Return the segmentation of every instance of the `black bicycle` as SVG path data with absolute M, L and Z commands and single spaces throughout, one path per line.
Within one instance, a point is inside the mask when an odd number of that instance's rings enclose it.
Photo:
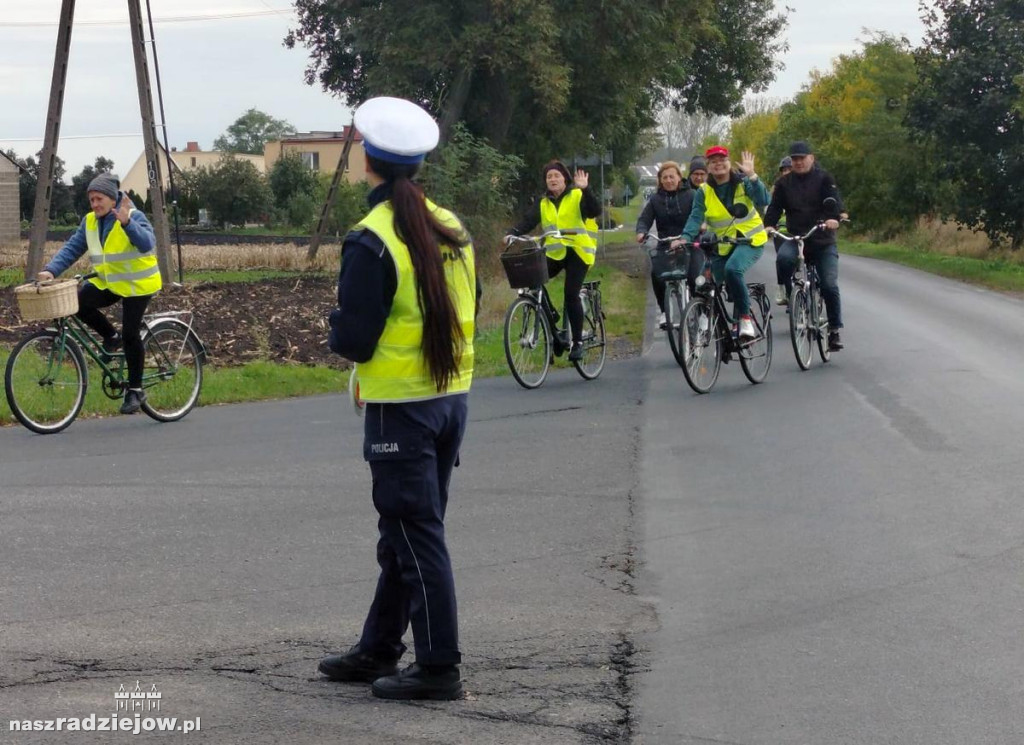
M 645 241 L 650 238 L 656 238 L 657 243 L 647 249 L 652 265 L 652 272 L 665 283 L 663 302 L 665 317 L 665 329 L 672 353 L 680 367 L 684 367 L 682 320 L 685 309 L 690 299 L 690 294 L 686 274 L 687 261 L 690 250 L 697 250 L 685 244 L 674 248 L 671 245 L 673 241 L 682 240 L 682 236 L 659 238 L 649 233 L 644 236 Z
M 507 250 L 500 256 L 510 284 L 519 293 L 507 309 L 504 325 L 504 349 L 507 362 L 515 380 L 524 388 L 533 389 L 543 384 L 555 356 L 560 356 L 570 349 L 569 330 L 558 326 L 559 316 L 545 287 L 548 276 L 543 240 L 549 237 L 561 238 L 559 231 L 549 231 L 539 236 L 507 236 Z M 583 357 L 572 364 L 584 379 L 593 380 L 599 376 L 606 362 L 607 346 L 599 280 L 584 282 L 581 292 L 584 313 L 582 341 Z M 514 252 L 508 251 L 514 244 L 527 245 L 525 250 Z
M 695 278 L 695 293 L 687 305 L 682 322 L 683 373 L 688 383 L 696 393 L 708 393 L 715 385 L 723 362 L 728 363 L 734 356 L 739 358 L 743 372 L 751 383 L 758 384 L 765 380 L 772 362 L 773 341 L 771 323 L 771 306 L 763 283 L 747 283 L 750 296 L 750 314 L 755 333 L 754 338 L 741 340 L 735 332 L 736 321 L 727 310 L 724 288 L 715 279 L 708 260 L 701 275 Z M 715 243 L 704 244 L 698 243 L 690 244 L 695 248 L 706 251 L 717 250 L 717 242 L 735 245 L 749 243 L 746 239 L 721 238 Z

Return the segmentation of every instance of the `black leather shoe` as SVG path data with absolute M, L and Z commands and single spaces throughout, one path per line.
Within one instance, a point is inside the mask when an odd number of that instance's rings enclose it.
M 447 666 L 427 667 L 414 663 L 400 672 L 373 681 L 372 690 L 373 694 L 380 698 L 395 700 L 454 700 L 462 698 L 463 690 L 458 666 L 453 665 Z
M 113 354 L 122 348 L 123 344 L 123 337 L 119 334 L 115 333 L 115 335 L 109 338 L 103 340 L 102 345 L 104 351 L 109 354 Z
M 146 399 L 146 394 L 142 391 L 137 391 L 130 388 L 125 395 L 124 401 L 120 409 L 121 414 L 129 415 L 138 412 L 141 408 L 142 404 Z
M 837 331 L 830 331 L 828 335 L 828 349 L 831 351 L 839 351 L 843 349 L 844 345 L 840 337 L 840 333 Z
M 397 674 L 397 666 L 395 661 L 382 660 L 362 652 L 357 644 L 344 653 L 323 658 L 319 663 L 318 670 L 330 680 L 338 682 L 372 682 L 380 678 Z
M 584 351 L 582 342 L 573 342 L 571 349 L 568 356 L 568 361 L 575 362 L 582 360 Z

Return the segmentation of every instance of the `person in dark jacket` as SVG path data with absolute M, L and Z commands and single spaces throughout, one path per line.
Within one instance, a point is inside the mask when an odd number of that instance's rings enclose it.
M 659 189 L 647 202 L 638 218 L 636 225 L 636 238 L 638 243 L 643 243 L 647 234 L 651 232 L 652 225 L 656 225 L 656 235 L 665 237 L 680 235 L 692 208 L 694 192 L 707 178 L 706 161 L 700 155 L 691 159 L 688 177 L 683 179 L 679 165 L 673 161 L 666 161 L 661 164 L 658 171 Z M 666 284 L 652 266 L 651 277 L 652 287 L 660 310 L 659 327 L 666 328 L 664 300 Z M 703 257 L 700 252 L 691 250 L 686 258 L 687 276 L 692 288 L 693 279 L 702 269 Z M 668 247 L 658 246 L 663 249 Z
M 816 163 L 812 149 L 806 141 L 795 141 L 789 150 L 793 170 L 777 180 L 764 220 L 767 231 L 774 232 L 784 214 L 789 235 L 804 235 L 820 221 L 824 221 L 826 230 L 815 232 L 805 243 L 804 251 L 805 261 L 815 266 L 821 282 L 821 289 L 829 324 L 828 345 L 833 352 L 843 349 L 840 332 L 843 326 L 838 278 L 838 252 L 836 236 L 840 218 L 846 217 L 840 194 L 833 177 Z M 779 245 L 776 261 L 778 287 L 776 301 L 781 305 L 786 303 L 792 290 L 792 278 L 798 259 L 796 242 L 786 242 Z M 829 199 L 834 199 L 835 203 L 824 204 Z
M 544 243 L 550 278 L 565 270 L 564 303 L 572 335 L 568 359 L 575 362 L 583 358 L 582 340 L 584 313 L 580 294 L 587 272 L 596 260 L 598 229 L 596 220 L 602 213 L 601 202 L 589 187 L 589 175 L 579 168 L 572 177 L 567 167 L 558 160 L 551 160 L 543 167 L 543 175 L 547 189 L 544 195 L 534 203 L 520 221 L 509 231 L 517 236 L 527 234 L 540 224 L 544 233 L 556 229 L 562 234 L 560 238 L 548 237 Z

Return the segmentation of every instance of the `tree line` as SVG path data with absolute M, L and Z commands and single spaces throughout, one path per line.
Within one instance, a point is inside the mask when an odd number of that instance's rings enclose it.
M 1024 4 L 1010 0 L 936 0 L 924 14 L 926 32 L 922 43 L 915 47 L 907 39 L 880 33 L 871 34 L 857 53 L 840 56 L 828 72 L 815 72 L 792 101 L 733 120 L 729 137 L 734 147 L 754 150 L 761 162 L 776 165 L 793 139 L 811 140 L 819 159 L 836 177 L 846 202 L 859 227 L 887 237 L 912 227 L 921 217 L 940 218 L 986 234 L 993 248 L 1006 245 L 1017 251 L 1024 243 L 1024 116 Z

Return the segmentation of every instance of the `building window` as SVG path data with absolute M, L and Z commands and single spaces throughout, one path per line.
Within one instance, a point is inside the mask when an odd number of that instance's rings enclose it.
M 191 167 L 195 168 L 197 164 L 197 160 L 196 157 L 191 157 L 190 159 L 191 163 Z
M 303 162 L 310 170 L 319 171 L 319 152 L 303 152 L 301 155 Z

